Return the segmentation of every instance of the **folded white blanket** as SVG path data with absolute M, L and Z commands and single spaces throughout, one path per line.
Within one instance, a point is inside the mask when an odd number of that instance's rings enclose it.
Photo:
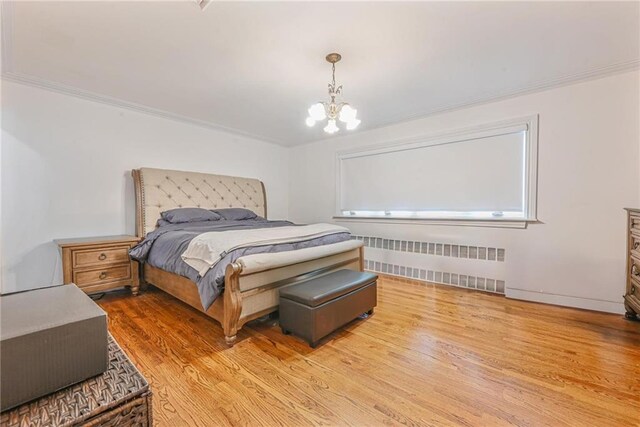
M 308 225 L 241 230 L 234 230 L 218 232 L 209 232 L 201 234 L 192 240 L 186 250 L 181 256 L 185 263 L 197 270 L 201 277 L 228 253 L 233 250 L 253 246 L 300 242 L 333 234 L 349 232 L 346 228 L 330 224 L 321 223 Z

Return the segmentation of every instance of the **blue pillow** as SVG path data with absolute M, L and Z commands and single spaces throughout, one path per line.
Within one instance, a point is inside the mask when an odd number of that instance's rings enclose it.
M 224 208 L 211 211 L 221 216 L 225 220 L 233 220 L 237 221 L 242 220 L 246 220 L 263 219 L 254 212 L 248 209 L 240 208 Z
M 165 211 L 161 213 L 161 218 L 166 221 L 172 224 L 208 221 L 216 221 L 221 219 L 221 216 L 214 212 L 213 211 L 201 208 L 192 208 L 178 208 Z

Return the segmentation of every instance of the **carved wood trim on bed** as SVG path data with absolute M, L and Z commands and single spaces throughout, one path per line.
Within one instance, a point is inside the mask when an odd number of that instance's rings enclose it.
M 284 266 L 275 267 L 261 271 L 243 274 L 242 262 L 238 260 L 225 268 L 225 291 L 206 312 L 202 306 L 196 284 L 184 277 L 145 264 L 143 270 L 143 280 L 161 289 L 220 322 L 223 328 L 226 342 L 231 345 L 235 342 L 238 330 L 247 322 L 277 310 L 279 289 L 312 277 L 325 274 L 340 268 L 347 268 L 363 271 L 363 249 L 361 243 L 352 240 L 353 244 L 340 244 L 340 249 Z M 132 170 L 136 200 L 136 229 L 138 237 L 143 237 L 154 229 L 162 211 L 178 207 L 199 207 L 210 209 L 229 207 L 245 207 L 267 216 L 267 199 L 264 185 L 260 180 L 209 174 L 146 168 Z
M 136 237 L 143 238 L 145 234 L 143 224 L 142 218 L 143 208 L 143 203 L 142 186 L 140 174 L 140 170 L 135 169 L 131 171 L 134 184 L 135 202 L 136 212 L 135 221 L 136 233 Z

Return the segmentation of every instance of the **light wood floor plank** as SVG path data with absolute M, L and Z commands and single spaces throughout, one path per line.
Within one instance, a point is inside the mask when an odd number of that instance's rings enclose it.
M 228 349 L 218 323 L 153 287 L 136 298 L 124 293 L 109 294 L 98 302 L 109 314 L 110 331 L 150 381 L 154 396 L 154 418 L 159 426 L 205 425 L 335 425 L 496 426 L 500 425 L 601 426 L 640 426 L 640 323 L 632 323 L 619 316 L 505 299 L 501 296 L 381 276 L 376 312 L 371 318 L 355 321 L 329 337 L 315 350 L 293 336 L 282 336 L 275 320 L 252 321 L 239 334 L 239 343 Z

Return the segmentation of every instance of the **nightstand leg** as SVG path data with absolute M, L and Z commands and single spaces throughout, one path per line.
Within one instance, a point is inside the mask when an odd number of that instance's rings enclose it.
M 140 265 L 136 260 L 131 262 L 132 273 L 133 279 L 131 287 L 131 291 L 133 296 L 138 296 L 140 289 L 140 285 L 143 280 L 141 278 L 141 272 Z

